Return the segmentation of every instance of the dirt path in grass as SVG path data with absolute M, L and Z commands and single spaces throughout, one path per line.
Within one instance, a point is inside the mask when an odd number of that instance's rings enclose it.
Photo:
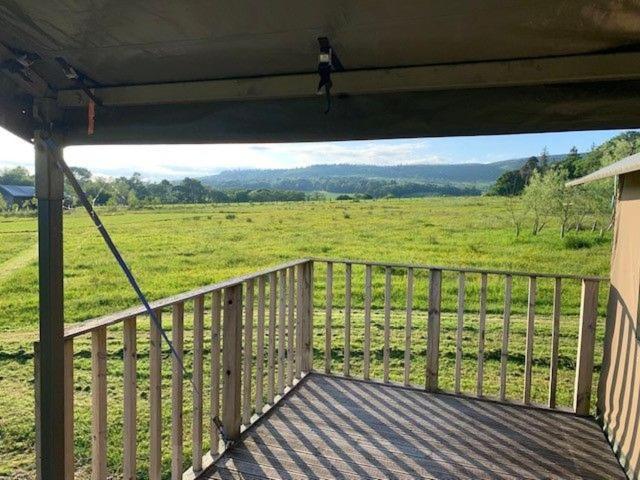
M 37 245 L 36 244 L 24 250 L 0 265 L 0 285 L 18 271 L 37 259 L 38 252 Z

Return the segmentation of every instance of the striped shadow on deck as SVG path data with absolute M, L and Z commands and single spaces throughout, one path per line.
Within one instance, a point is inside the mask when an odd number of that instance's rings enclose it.
M 392 386 L 311 373 L 284 399 L 245 433 L 241 441 L 219 459 L 200 479 L 353 479 L 368 478 L 412 480 L 419 478 L 452 479 L 549 479 L 625 479 L 624 474 L 597 424 L 591 419 L 562 413 L 441 394 L 434 394 Z

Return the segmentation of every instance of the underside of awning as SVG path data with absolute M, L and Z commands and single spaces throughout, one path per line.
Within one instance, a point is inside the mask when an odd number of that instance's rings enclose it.
M 344 1 L 304 2 L 286 0 L 225 2 L 221 1 L 63 0 L 52 1 L 22 0 L 0 2 L 0 124 L 28 140 L 39 123 L 32 118 L 34 99 L 50 97 L 61 111 L 57 123 L 66 144 L 244 142 L 307 141 L 485 134 L 638 127 L 640 106 L 640 5 L 633 2 L 605 1 L 436 1 L 376 2 Z M 325 115 L 325 98 L 317 95 L 318 37 L 327 37 L 345 69 L 334 73 L 331 111 Z M 88 87 L 103 106 L 96 107 L 94 135 L 87 134 L 87 94 L 81 87 Z M 59 59 L 75 69 L 84 83 L 67 78 Z

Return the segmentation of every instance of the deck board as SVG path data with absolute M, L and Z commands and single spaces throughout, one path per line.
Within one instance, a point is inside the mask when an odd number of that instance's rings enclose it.
M 364 478 L 411 480 L 418 478 L 447 479 L 544 479 L 622 479 L 626 478 L 597 424 L 593 420 L 563 413 L 414 390 L 312 373 L 263 418 L 247 431 L 240 442 L 221 457 L 201 478 L 206 479 L 285 479 L 289 480 L 330 479 L 353 480 Z

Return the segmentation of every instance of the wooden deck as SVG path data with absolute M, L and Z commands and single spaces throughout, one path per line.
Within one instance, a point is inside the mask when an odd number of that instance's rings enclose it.
M 348 479 L 375 478 L 412 480 L 418 478 L 457 479 L 550 479 L 622 479 L 626 478 L 599 427 L 593 420 L 563 413 L 440 394 L 433 394 L 390 386 L 311 373 L 271 411 L 245 432 L 241 441 L 224 455 L 200 478 L 211 479 Z

